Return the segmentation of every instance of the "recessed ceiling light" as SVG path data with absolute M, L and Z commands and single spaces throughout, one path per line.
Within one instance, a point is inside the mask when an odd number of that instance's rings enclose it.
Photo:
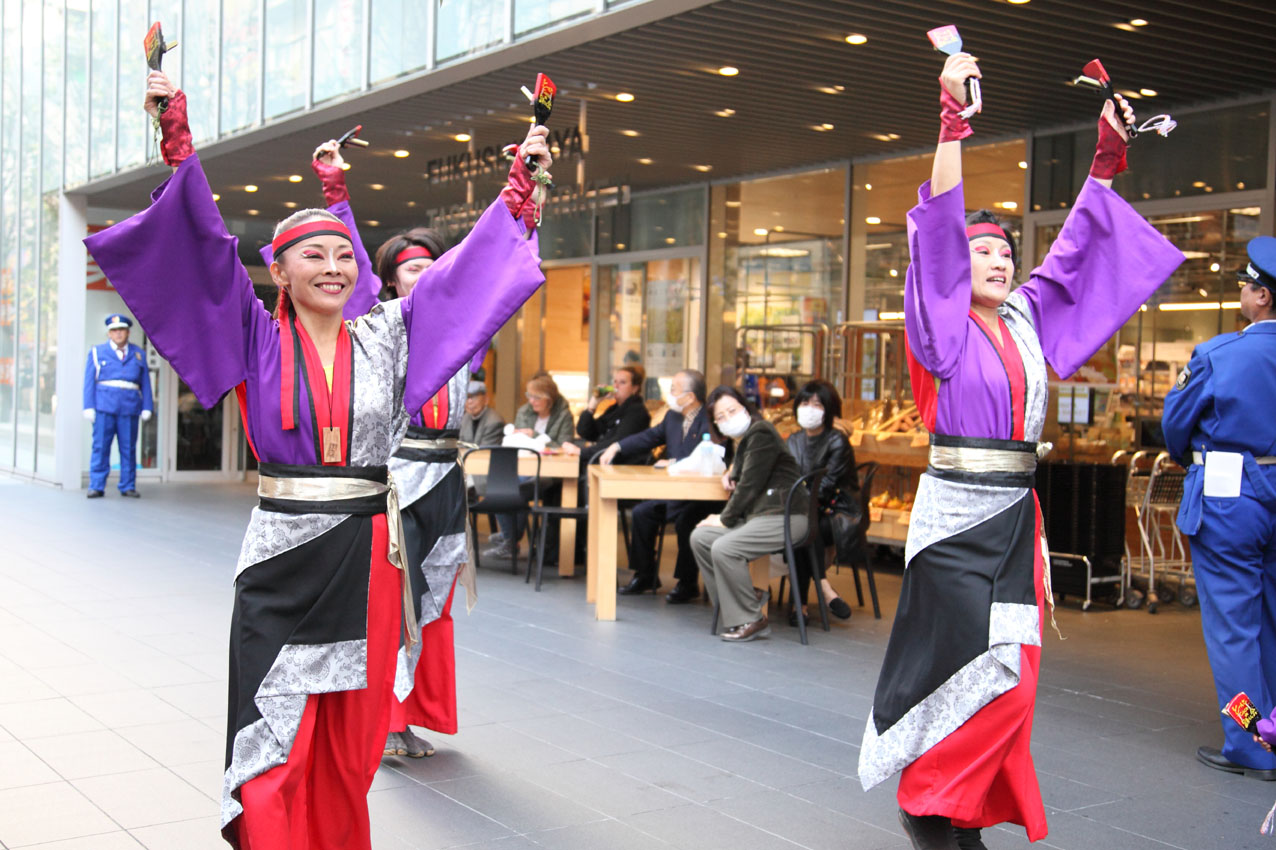
M 245 213 L 251 216 L 255 216 L 259 215 L 259 210 L 255 209 L 247 209 Z
M 833 86 L 819 86 L 815 89 L 822 93 L 833 95 L 839 94 L 842 90 L 841 88 Z
M 1027 169 L 1027 165 L 1026 161 L 1019 161 L 1018 163 L 1018 167 L 1025 170 Z
M 783 232 L 785 228 L 781 225 L 777 225 L 772 229 L 776 232 Z
M 1112 24 L 1114 27 L 1121 30 L 1129 32 L 1133 32 L 1137 29 L 1130 24 L 1126 22 L 1120 22 Z
M 898 269 L 893 268 L 889 270 L 889 275 L 893 278 L 898 277 Z
M 301 175 L 293 174 L 287 178 L 289 182 L 294 183 L 298 183 L 302 182 L 303 178 Z
M 341 169 L 344 171 L 350 170 L 351 166 L 350 162 L 345 162 L 341 165 Z
M 718 73 L 723 76 L 732 77 L 739 74 L 739 69 L 733 66 L 723 66 L 718 69 Z
M 114 224 L 115 223 L 115 219 L 107 219 L 105 223 L 109 226 Z
M 1203 181 L 1194 181 L 1191 185 L 1195 188 L 1204 188 L 1207 184 Z
M 866 217 L 865 222 L 870 225 L 877 225 L 881 223 L 880 217 L 874 216 Z
M 617 101 L 626 103 L 635 101 L 635 95 L 628 92 L 619 92 L 614 96 Z
M 723 239 L 727 238 L 728 234 L 726 231 L 719 231 L 717 234 L 718 238 L 723 238 Z
M 253 193 L 258 191 L 258 186 L 253 184 L 248 184 L 244 186 L 244 191 L 249 193 Z
M 668 244 L 672 245 L 676 243 L 676 237 L 666 237 L 664 241 Z
M 1023 5 L 1031 1 L 1029 0 L 1007 0 L 1008 3 L 1014 5 Z
M 626 246 L 626 244 L 622 242 L 623 243 L 615 243 L 615 249 L 618 250 L 624 250 Z
M 212 198 L 215 202 L 220 200 L 221 196 L 219 195 L 221 194 L 213 193 Z
M 1221 267 L 1219 263 L 1215 262 L 1210 264 L 1210 272 L 1219 272 Z
M 371 189 L 378 191 L 382 190 L 385 188 L 384 184 L 378 183 L 371 183 L 369 185 Z
M 769 231 L 765 228 L 758 227 L 753 230 L 754 235 L 759 236 L 766 236 Z
M 997 203 L 998 207 L 1009 210 L 1014 210 L 1018 208 L 1018 203 L 1014 201 L 1005 201 Z
M 1118 90 L 1118 94 L 1119 94 L 1128 99 L 1136 100 L 1142 98 L 1142 96 L 1139 92 L 1132 90 Z
M 1149 88 L 1142 88 L 1138 91 L 1142 96 L 1152 98 L 1150 97 L 1155 97 L 1159 94 L 1157 91 Z
M 409 156 L 410 152 L 404 149 L 398 149 L 393 152 L 394 157 L 399 158 L 405 158 Z
M 375 219 L 370 219 L 365 222 L 368 226 L 372 227 L 376 227 L 380 226 L 380 221 Z
M 640 132 L 636 130 L 630 129 L 625 129 L 620 131 L 622 135 L 629 137 L 636 137 L 640 136 Z
M 696 170 L 702 172 L 707 172 L 712 170 L 713 166 L 706 164 L 697 164 L 692 166 Z
M 730 108 L 724 108 L 713 113 L 719 117 L 731 117 L 735 115 L 736 111 Z
M 648 157 L 644 157 L 637 160 L 638 163 L 644 165 L 649 165 L 653 163 L 652 159 Z
M 409 201 L 405 204 L 410 208 L 415 207 L 417 203 L 416 201 Z
M 864 186 L 865 190 L 871 191 L 873 187 L 871 183 L 866 183 Z
M 728 208 L 739 208 L 741 205 L 741 201 L 737 200 L 727 200 L 725 203 Z
M 1129 20 L 1129 24 L 1134 27 L 1143 27 L 1148 25 L 1148 21 L 1144 19 L 1140 18 L 1134 18 Z
M 454 139 L 458 142 L 463 142 L 461 143 L 469 142 L 472 138 L 470 134 L 466 133 L 459 133 L 454 135 Z
M 294 209 L 298 206 L 297 202 L 293 201 L 284 201 L 284 206 L 289 209 Z
M 861 45 L 867 42 L 867 36 L 857 33 L 851 33 L 846 36 L 845 40 L 848 44 L 857 45 Z

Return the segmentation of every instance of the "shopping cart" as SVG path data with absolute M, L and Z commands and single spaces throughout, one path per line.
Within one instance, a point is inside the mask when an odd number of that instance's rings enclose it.
M 1176 598 L 1186 606 L 1194 605 L 1197 600 L 1189 550 L 1175 523 L 1182 495 L 1185 471 L 1172 460 L 1166 451 L 1152 457 L 1151 452 L 1141 451 L 1130 456 L 1126 503 L 1135 507 L 1140 550 L 1136 559 L 1126 550 L 1130 573 L 1143 587 L 1131 587 L 1126 604 L 1131 608 L 1139 608 L 1146 600 L 1149 613 L 1156 613 L 1161 602 L 1172 603 Z M 1177 588 L 1170 583 L 1176 579 Z M 1112 459 L 1118 461 L 1119 454 Z

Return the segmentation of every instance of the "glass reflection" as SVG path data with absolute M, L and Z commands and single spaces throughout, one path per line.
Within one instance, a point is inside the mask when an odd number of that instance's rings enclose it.
M 315 0 L 315 34 L 313 99 L 317 102 L 355 90 L 361 85 L 364 64 L 363 33 L 363 0 Z
M 270 40 L 265 58 L 265 75 L 269 83 L 265 88 L 265 112 L 268 118 L 303 108 L 306 102 L 306 51 L 310 43 L 306 25 L 308 1 L 304 0 L 268 0 L 266 7 L 266 27 Z
M 504 0 L 437 0 L 437 57 L 439 62 L 478 52 L 503 41 L 505 28 L 504 22 L 505 6 Z
M 427 4 L 414 0 L 371 0 L 371 80 L 377 82 L 425 67 L 428 58 L 429 37 Z

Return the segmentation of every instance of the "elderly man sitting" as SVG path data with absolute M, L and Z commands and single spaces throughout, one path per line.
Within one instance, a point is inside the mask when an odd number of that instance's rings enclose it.
M 655 561 L 656 536 L 663 522 L 673 522 L 677 534 L 678 548 L 675 572 L 676 586 L 665 598 L 668 603 L 677 604 L 691 601 L 699 597 L 699 571 L 690 546 L 690 536 L 699 521 L 720 510 L 722 504 L 702 501 L 648 500 L 637 504 L 633 509 L 629 563 L 634 572 L 632 580 L 618 591 L 625 596 L 659 589 L 658 565 Z M 621 440 L 609 446 L 600 458 L 601 463 L 610 464 L 617 455 L 632 455 L 648 452 L 662 445 L 666 447 L 665 463 L 689 457 L 709 431 L 704 406 L 706 395 L 705 377 L 699 371 L 688 369 L 674 375 L 666 401 L 670 409 L 660 424 Z

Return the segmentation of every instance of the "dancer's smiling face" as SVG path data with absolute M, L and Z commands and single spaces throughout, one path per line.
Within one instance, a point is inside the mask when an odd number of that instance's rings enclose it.
M 301 309 L 320 314 L 340 314 L 351 295 L 358 273 L 352 244 L 349 239 L 336 235 L 318 235 L 287 248 L 271 265 L 271 275 L 276 284 L 286 289 L 294 304 Z
M 1006 240 L 990 235 L 970 239 L 972 287 L 972 302 L 978 306 L 997 307 L 1004 301 L 1010 292 L 1015 270 L 1012 258 L 1012 248 Z

